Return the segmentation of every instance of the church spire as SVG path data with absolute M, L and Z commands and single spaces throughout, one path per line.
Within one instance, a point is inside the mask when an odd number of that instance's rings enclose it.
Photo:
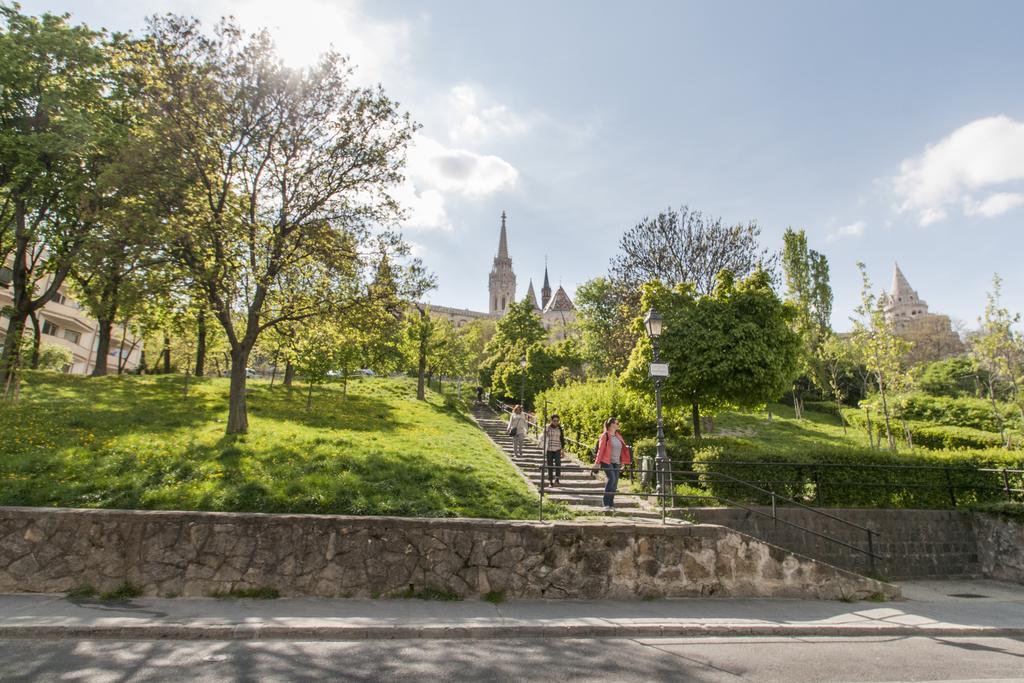
M 508 254 L 506 222 L 506 214 L 504 210 L 501 215 L 501 226 L 499 243 L 498 256 L 499 259 L 509 259 Z
M 909 297 L 916 294 L 909 284 L 906 278 L 900 269 L 898 263 L 894 263 L 894 267 L 893 276 L 890 294 L 894 299 L 901 301 L 900 297 Z
M 546 309 L 552 297 L 552 292 L 549 280 L 547 262 L 547 258 L 545 255 L 545 268 L 543 285 L 541 291 L 542 301 L 541 308 Z
M 529 302 L 534 310 L 541 310 L 538 305 L 536 296 L 533 284 L 532 285 L 532 278 L 529 282 L 529 284 L 525 299 Z

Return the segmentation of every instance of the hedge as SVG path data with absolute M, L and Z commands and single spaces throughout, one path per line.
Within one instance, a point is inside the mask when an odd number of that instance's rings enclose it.
M 972 428 L 912 421 L 905 422 L 898 418 L 890 418 L 894 437 L 901 444 L 905 443 L 904 423 L 909 430 L 914 447 L 943 450 L 958 449 L 980 450 L 1004 447 L 1003 437 L 997 432 L 985 431 Z M 849 425 L 866 432 L 866 417 L 863 410 L 851 409 L 843 409 L 843 415 Z M 872 429 L 877 442 L 884 443 L 885 437 L 884 416 L 872 410 Z M 1019 432 L 1010 431 L 1011 443 L 1020 445 L 1024 441 Z
M 893 453 L 865 448 L 822 446 L 804 455 L 775 450 L 768 446 L 727 438 L 673 440 L 667 443 L 667 451 L 676 475 L 675 484 L 696 486 L 713 496 L 733 502 L 769 504 L 772 496 L 717 475 L 727 475 L 805 504 L 838 507 L 953 508 L 949 490 L 952 483 L 957 506 L 1007 500 L 1001 472 L 980 472 L 985 468 L 1024 469 L 1024 455 L 1003 450 L 954 451 L 916 451 L 912 453 Z M 654 439 L 644 439 L 634 444 L 637 457 L 654 456 L 656 448 Z M 1024 489 L 1024 474 L 1008 474 L 1010 488 Z M 682 475 L 682 471 L 694 471 L 695 475 Z
M 537 395 L 538 419 L 542 419 L 545 408 L 548 416 L 554 413 L 559 414 L 566 436 L 573 439 L 579 438 L 588 448 L 594 445 L 603 430 L 603 420 L 613 416 L 619 421 L 620 430 L 629 442 L 638 435 L 654 433 L 656 429 L 656 420 L 653 402 L 623 387 L 614 378 L 584 382 L 576 382 L 544 391 Z M 664 420 L 666 433 L 676 437 L 689 435 L 688 421 L 679 414 L 666 411 Z M 590 453 L 581 453 L 582 457 L 588 457 Z

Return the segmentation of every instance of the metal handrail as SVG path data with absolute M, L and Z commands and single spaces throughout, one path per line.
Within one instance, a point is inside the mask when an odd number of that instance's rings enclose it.
M 772 513 L 770 514 L 717 495 L 705 495 L 701 496 L 677 494 L 673 491 L 663 492 L 627 491 L 614 493 L 618 496 L 633 497 L 647 499 L 653 497 L 661 501 L 662 515 L 662 523 L 666 521 L 666 501 L 678 498 L 698 500 L 713 500 L 731 507 L 742 509 L 750 513 L 772 519 L 776 523 L 781 523 L 817 537 L 866 555 L 872 572 L 875 572 L 875 559 L 885 559 L 874 552 L 874 536 L 879 535 L 876 531 L 824 511 L 816 509 L 799 502 L 723 473 L 702 473 L 690 470 L 677 471 L 673 473 L 698 475 L 705 474 L 714 474 L 772 497 Z M 826 534 L 814 530 L 786 519 L 779 518 L 777 514 L 777 500 L 781 500 L 819 515 L 850 526 L 866 533 L 868 546 L 867 550 Z M 539 520 L 543 522 L 543 508 L 546 486 L 547 464 L 545 460 L 538 467 L 540 475 L 540 497 L 538 509 Z M 591 469 L 575 465 L 560 465 L 560 471 L 591 471 Z M 495 401 L 496 412 L 511 412 L 511 406 L 499 401 Z M 629 473 L 631 480 L 637 468 L 632 465 L 619 470 L 624 474 Z M 673 467 L 671 460 L 666 460 L 662 465 L 668 467 L 669 481 L 672 481 Z M 526 413 L 528 425 L 539 429 L 535 415 L 531 423 L 530 413 Z M 572 488 L 561 487 L 561 491 L 573 492 Z M 583 446 L 580 442 L 570 439 L 565 439 L 578 445 Z

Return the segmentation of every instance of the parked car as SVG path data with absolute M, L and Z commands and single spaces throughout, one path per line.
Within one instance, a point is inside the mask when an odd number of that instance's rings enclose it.
M 370 369 L 364 368 L 356 371 L 355 375 L 356 374 L 366 377 L 370 377 L 375 376 L 375 372 Z
M 258 377 L 258 374 L 256 370 L 252 368 L 247 368 L 246 371 L 246 377 L 249 378 L 254 378 Z

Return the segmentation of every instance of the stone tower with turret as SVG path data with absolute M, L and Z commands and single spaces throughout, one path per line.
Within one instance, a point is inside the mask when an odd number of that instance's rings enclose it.
M 891 289 L 888 295 L 883 293 L 884 301 L 883 305 L 885 315 L 894 325 L 897 330 L 901 329 L 916 320 L 928 315 L 928 305 L 911 286 L 897 264 L 894 264 L 894 268 Z
M 504 315 L 509 305 L 515 301 L 516 277 L 512 268 L 512 261 L 508 254 L 506 215 L 503 210 L 501 217 L 501 225 L 498 252 L 494 259 L 489 278 L 489 310 L 491 314 Z

